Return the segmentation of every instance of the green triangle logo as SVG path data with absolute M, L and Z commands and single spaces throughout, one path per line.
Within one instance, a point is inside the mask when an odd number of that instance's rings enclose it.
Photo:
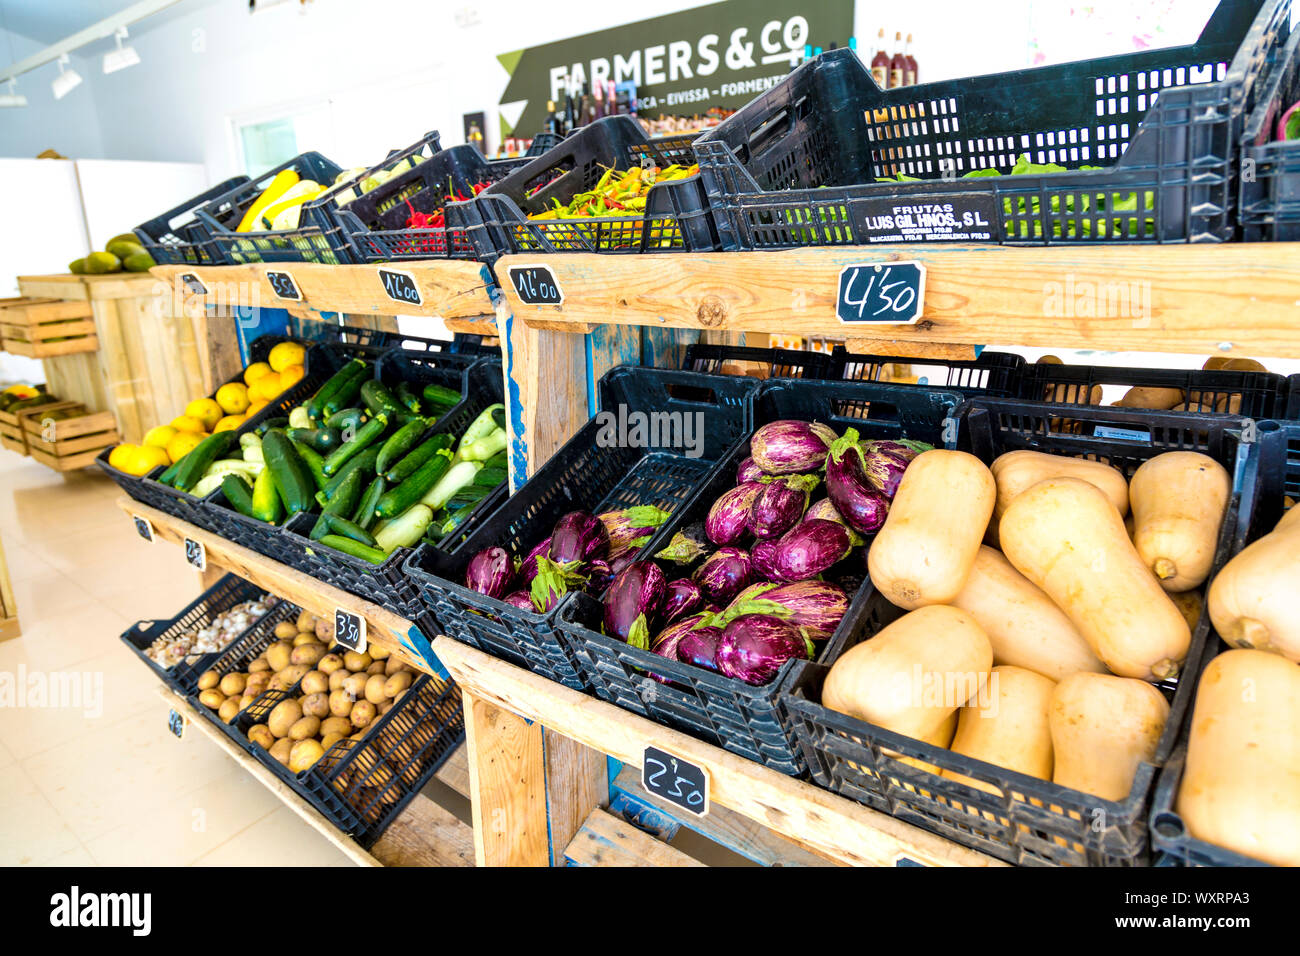
M 513 52 L 498 55 L 497 58 L 508 74 L 512 76 L 526 50 L 521 49 Z

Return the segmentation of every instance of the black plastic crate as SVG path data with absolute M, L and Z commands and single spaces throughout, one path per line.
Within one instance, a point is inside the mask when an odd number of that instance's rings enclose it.
M 740 374 L 763 378 L 799 378 L 822 379 L 835 378 L 832 358 L 828 353 L 811 351 L 699 343 L 687 346 L 682 365 L 682 369 L 713 374 L 737 374 L 726 371 L 728 367 L 738 368 Z
M 1282 415 L 1286 400 L 1287 381 L 1282 375 L 1263 372 L 1226 370 L 1142 368 L 1036 363 L 1024 365 L 1019 397 L 1032 401 L 1049 401 L 1068 404 L 1091 405 L 1101 385 L 1112 385 L 1125 387 L 1175 388 L 1183 391 L 1185 403 L 1207 406 L 1225 413 L 1260 419 Z
M 303 514 L 286 523 L 283 533 L 300 549 L 293 565 L 316 579 L 380 605 L 413 622 L 430 637 L 437 632 L 422 600 L 418 584 L 404 574 L 403 567 L 413 548 L 396 548 L 383 564 L 376 565 L 311 540 L 309 536 L 319 515 Z M 452 353 L 422 356 L 397 350 L 383 356 L 375 375 L 385 381 L 405 380 L 420 385 L 434 383 L 458 389 L 463 396 L 459 403 L 425 432 L 421 442 L 438 434 L 460 435 L 487 407 L 503 402 L 504 385 L 500 363 L 470 359 L 472 367 L 456 362 L 460 357 Z M 458 530 L 444 537 L 440 546 L 466 534 L 497 507 L 509 492 L 505 483 L 481 500 Z
M 645 447 L 601 443 L 602 421 L 592 418 L 523 485 L 450 551 L 423 545 L 406 561 L 405 573 L 419 584 L 424 603 L 445 635 L 581 691 L 587 686 L 568 647 L 558 638 L 554 619 L 559 607 L 545 614 L 522 610 L 464 587 L 466 565 L 478 551 L 498 546 L 519 559 L 548 535 L 559 518 L 573 509 L 594 513 L 650 503 L 671 512 L 685 503 L 712 467 L 747 431 L 749 397 L 757 383 L 745 378 L 626 366 L 613 369 L 599 380 L 600 409 L 616 414 L 621 410 L 703 416 L 703 436 L 698 458 L 666 443 Z
M 998 858 L 1022 865 L 1146 866 L 1150 855 L 1147 818 L 1157 771 L 1169 758 L 1194 694 L 1194 680 L 1169 681 L 1159 685 L 1172 706 L 1152 764 L 1140 764 L 1127 799 L 1112 802 L 935 747 L 826 708 L 819 703 L 828 665 L 800 663 L 786 688 L 785 704 L 815 781 L 830 790 Z M 1234 477 L 1234 490 L 1220 529 L 1213 570 L 1217 571 L 1231 554 L 1240 503 L 1245 447 L 1238 438 L 1244 419 L 1229 416 L 1086 407 L 978 397 L 967 401 L 960 414 L 959 445 L 987 463 L 1010 450 L 1027 449 L 1106 462 L 1130 477 L 1141 463 L 1166 451 L 1195 450 L 1217 459 Z M 872 597 L 866 626 L 853 635 L 845 649 L 868 638 L 905 613 L 876 592 Z M 999 788 L 989 794 L 903 762 L 897 754 L 969 776 Z M 1209 615 L 1203 610 L 1186 656 L 1193 669 L 1203 653 L 1210 631 Z M 1091 434 L 1096 425 L 1114 423 L 1117 415 L 1133 434 L 1146 432 L 1148 440 L 1105 438 Z
M 310 179 L 329 188 L 343 169 L 317 152 L 306 152 L 233 189 L 198 209 L 196 214 L 208 234 L 214 254 L 221 264 L 231 265 L 261 262 L 311 262 L 334 264 L 350 262 L 349 248 L 341 229 L 336 222 L 309 210 L 309 204 L 301 205 L 299 225 L 296 229 L 274 231 L 258 229 L 239 233 L 235 230 L 244 214 L 281 170 L 292 169 L 304 180 Z
M 1287 141 L 1274 139 L 1279 121 L 1289 107 L 1300 99 L 1300 34 L 1293 34 L 1280 52 L 1254 109 L 1248 117 L 1242 139 L 1240 190 L 1238 213 L 1243 239 L 1249 241 L 1300 241 L 1300 138 Z
M 157 639 L 172 639 L 190 630 L 210 625 L 214 619 L 238 604 L 259 599 L 266 595 L 263 589 L 232 574 L 227 574 L 171 619 L 138 621 L 121 634 L 121 640 L 170 688 L 185 696 L 195 692 L 198 678 L 211 663 L 241 642 L 247 634 L 259 624 L 274 616 L 279 607 L 271 609 L 220 651 L 191 655 L 169 668 L 161 666 L 148 657 L 145 652 Z
M 434 153 L 418 164 L 369 192 L 332 211 L 332 215 L 341 224 L 357 262 L 378 262 L 437 258 L 474 259 L 477 251 L 466 230 L 456 225 L 420 228 L 406 225 L 414 213 L 432 214 L 453 202 L 472 199 L 476 184 L 494 184 L 532 161 L 527 157 L 489 161 L 472 145 L 460 145 L 437 151 L 437 134 L 428 134 L 433 137 Z M 393 159 L 401 159 L 410 154 L 409 149 Z
M 225 260 L 211 248 L 211 240 L 202 223 L 195 215 L 197 209 L 229 193 L 248 182 L 248 177 L 241 175 L 226 180 L 132 230 L 147 253 L 159 264 L 206 265 L 222 264 Z
M 264 721 L 278 702 L 298 695 L 298 684 L 288 691 L 267 690 L 235 718 L 226 731 L 239 744 L 309 802 L 343 832 L 367 850 L 465 739 L 465 725 L 459 687 L 426 674 L 417 676 L 406 693 L 387 713 L 373 722 L 361 742 L 346 738 L 336 742 L 314 766 L 296 775 L 272 757 L 267 750 L 246 740 L 249 727 Z M 344 648 L 336 644 L 330 651 L 342 653 Z
M 954 203 L 956 215 L 979 211 L 987 221 L 988 241 L 1028 245 L 1226 241 L 1234 237 L 1238 142 L 1270 58 L 1288 37 L 1290 0 L 1224 0 L 1194 45 L 882 90 L 852 49 L 829 51 L 808 62 L 695 142 L 701 173 L 725 250 L 851 245 L 898 241 L 903 226 L 882 222 L 898 204 Z M 1071 167 L 1070 172 L 1008 176 L 1020 156 Z M 988 168 L 1004 175 L 953 179 Z M 879 182 L 899 173 L 925 181 Z M 949 235 L 960 239 L 970 234 L 959 227 Z
M 556 625 L 587 681 L 601 698 L 786 774 L 803 775 L 808 767 L 780 705 L 780 691 L 796 664 L 788 661 L 768 685 L 756 686 L 642 650 L 600 632 L 604 605 L 586 593 L 569 596 L 557 610 Z M 943 423 L 953 415 L 962 400 L 961 394 L 885 384 L 777 380 L 761 385 L 753 397 L 751 431 L 728 452 L 684 507 L 662 526 L 637 557 L 648 558 L 667 545 L 678 530 L 704 519 L 719 495 L 736 486 L 736 466 L 749 455 L 749 436 L 754 428 L 773 420 L 798 419 L 823 422 L 840 431 L 853 426 L 866 440 L 907 438 L 942 444 Z M 850 606 L 835 633 L 822 646 L 819 660 L 832 661 L 863 624 L 872 589 L 864 574 L 860 550 L 825 575 L 843 585 L 850 596 Z M 874 414 L 860 417 L 852 412 L 874 406 Z M 668 565 L 664 571 L 670 579 L 680 574 Z M 671 683 L 656 682 L 649 673 L 667 678 Z
M 929 371 L 924 387 L 955 389 L 967 398 L 979 394 L 1001 397 L 1017 397 L 1020 393 L 1020 382 L 1025 360 L 1017 354 L 984 351 L 974 360 L 920 359 L 848 352 L 843 346 L 836 346 L 832 353 L 833 373 L 829 377 L 859 381 L 880 381 L 891 364 L 917 365 L 943 373 L 942 379 L 932 379 Z
M 531 220 L 527 216 L 555 208 L 553 200 L 566 204 L 578 194 L 592 189 L 610 167 L 624 171 L 643 166 L 694 165 L 693 136 L 683 135 L 648 139 L 639 124 L 629 116 L 612 116 L 581 127 L 543 155 L 527 163 L 468 202 L 448 204 L 446 217 L 449 228 L 464 229 L 476 249 L 476 257 L 488 263 L 501 254 L 528 252 L 613 252 L 706 251 L 720 249 L 712 216 L 699 175 L 655 186 L 647 193 L 644 213 L 626 216 Z

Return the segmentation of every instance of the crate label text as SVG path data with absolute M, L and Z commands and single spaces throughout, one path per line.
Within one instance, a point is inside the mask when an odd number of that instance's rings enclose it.
M 998 242 L 1001 232 L 997 201 L 992 193 L 948 194 L 895 198 L 875 198 L 855 200 L 851 205 L 858 239 L 863 244 L 946 241 L 953 242 Z M 825 229 L 832 230 L 836 227 L 831 222 Z

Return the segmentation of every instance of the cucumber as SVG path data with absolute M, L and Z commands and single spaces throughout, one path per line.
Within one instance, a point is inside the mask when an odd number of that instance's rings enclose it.
M 322 411 L 325 402 L 347 381 L 359 374 L 364 374 L 366 366 L 364 361 L 359 358 L 355 358 L 346 363 L 323 384 L 305 405 L 312 420 L 319 420 L 325 417 Z
M 485 466 L 477 473 L 472 484 L 476 487 L 491 490 L 508 478 L 508 471 L 503 468 L 490 468 Z
M 328 481 L 323 472 L 323 457 L 311 448 L 295 441 L 294 446 L 311 474 L 317 489 L 323 489 Z
M 297 444 L 303 444 L 319 454 L 324 455 L 328 454 L 337 448 L 342 444 L 342 437 L 339 430 L 327 427 L 310 429 L 298 428 L 289 428 L 286 433 L 290 440 Z
M 396 487 L 385 493 L 380 499 L 376 507 L 376 515 L 381 518 L 391 518 L 401 514 L 414 505 L 433 487 L 449 468 L 450 460 L 446 455 L 435 454 Z
M 179 490 L 188 492 L 203 476 L 210 465 L 219 458 L 224 456 L 235 441 L 235 430 L 227 430 L 212 434 L 202 440 L 196 447 L 183 457 L 176 473 L 173 486 Z
M 331 514 L 346 517 L 352 514 L 361 493 L 363 476 L 360 470 L 351 470 L 334 495 L 323 508 L 321 513 L 309 536 L 317 541 L 323 535 L 329 532 L 329 527 L 325 520 L 325 516 Z
M 368 533 L 377 519 L 375 511 L 379 498 L 383 495 L 387 488 L 387 484 L 383 476 L 377 476 L 370 484 L 362 496 L 351 520 Z
M 350 428 L 353 432 L 361 426 L 367 414 L 365 410 L 359 407 L 351 407 L 340 410 L 329 416 L 324 423 L 326 427 L 342 431 Z
M 424 386 L 422 394 L 425 401 L 432 405 L 443 407 L 450 407 L 460 403 L 462 396 L 460 392 L 447 387 L 435 384 L 429 384 Z
M 287 513 L 292 516 L 311 507 L 315 486 L 310 470 L 283 431 L 273 430 L 268 432 L 263 441 L 263 452 L 265 460 L 265 471 L 270 471 Z
M 410 383 L 406 381 L 400 381 L 397 385 L 395 391 L 396 397 L 400 404 L 411 412 L 417 415 L 421 413 L 421 404 L 420 399 L 415 393 Z
M 251 500 L 252 517 L 270 524 L 278 524 L 283 516 L 283 508 L 269 466 L 260 472 L 254 482 Z
M 376 472 L 382 474 L 415 447 L 428 425 L 423 418 L 415 418 L 400 427 L 384 442 L 376 462 Z
M 157 480 L 161 483 L 168 486 L 172 486 L 176 475 L 184 459 L 175 463 L 170 466 L 161 474 Z
M 360 470 L 365 477 L 373 473 L 375 460 L 379 449 L 372 447 L 362 452 L 350 461 L 335 475 L 329 478 L 326 486 L 315 498 L 323 505 L 333 498 L 338 489 L 346 478 L 347 474 L 354 470 Z
M 383 473 L 386 480 L 393 485 L 399 484 L 412 474 L 435 454 L 440 451 L 445 451 L 450 458 L 450 451 L 453 440 L 449 434 L 444 433 L 433 436 L 412 450 L 396 464 L 392 466 Z
M 236 511 L 248 517 L 253 517 L 252 494 L 252 489 L 244 479 L 234 474 L 228 474 L 222 477 L 220 486 L 227 500 Z
M 325 460 L 323 467 L 324 473 L 328 476 L 332 476 L 352 458 L 378 440 L 387 428 L 388 417 L 382 410 L 357 431 L 352 440 L 335 449 Z
M 375 538 L 355 523 L 345 517 L 335 514 L 323 514 L 322 518 L 328 529 L 327 533 L 341 535 L 371 547 L 376 547 Z
M 321 544 L 355 557 L 363 559 L 375 564 L 383 564 L 389 556 L 377 548 L 368 546 L 341 535 L 333 534 L 327 534 L 320 539 Z

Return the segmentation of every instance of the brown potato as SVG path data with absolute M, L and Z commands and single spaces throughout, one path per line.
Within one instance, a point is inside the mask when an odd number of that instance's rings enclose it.
M 286 738 L 276 740 L 274 744 L 269 748 L 270 755 L 284 766 L 288 767 L 291 752 L 294 742 L 290 740 Z
M 273 708 L 267 720 L 267 724 L 274 737 L 283 738 L 287 736 L 292 726 L 302 718 L 302 710 L 297 700 L 289 699 L 282 701 Z
M 248 665 L 248 672 L 250 675 L 262 672 L 270 672 L 273 670 L 265 657 L 258 657 Z
M 328 751 L 332 745 L 339 740 L 344 739 L 344 735 L 336 732 L 323 735 L 321 739 L 321 745 L 324 751 Z
M 387 679 L 384 688 L 384 695 L 386 698 L 395 699 L 399 693 L 409 687 L 413 680 L 413 675 L 408 671 L 403 671 L 393 675 Z
M 304 693 L 308 695 L 320 693 L 327 693 L 329 690 L 329 676 L 318 670 L 312 670 L 303 676 L 301 684 L 301 688 Z
M 344 663 L 347 669 L 355 673 L 366 670 L 373 661 L 370 655 L 364 652 L 350 651 L 346 651 L 344 655 Z
M 201 691 L 211 689 L 216 687 L 220 684 L 221 676 L 214 670 L 206 670 L 200 677 L 198 683 L 198 689 Z
M 330 708 L 328 694 L 321 692 L 317 692 L 303 698 L 301 702 L 301 708 L 304 715 L 322 719 L 330 716 Z
M 289 685 L 291 686 L 302 678 L 308 672 L 313 669 L 309 664 L 291 664 L 278 672 L 277 676 L 289 681 Z
M 384 660 L 390 657 L 391 653 L 389 649 L 376 645 L 368 646 L 367 650 L 373 661 Z
M 388 712 L 393 707 L 396 702 L 392 700 L 386 700 L 379 704 L 377 710 L 377 715 L 382 716 Z
M 300 647 L 306 644 L 316 644 L 321 643 L 313 632 L 300 632 L 293 638 L 292 643 L 295 648 Z
M 387 700 L 389 696 L 384 692 L 387 680 L 383 674 L 376 674 L 369 677 L 363 689 L 365 700 L 377 706 Z
M 256 724 L 250 728 L 247 735 L 247 739 L 254 744 L 268 750 L 274 746 L 276 739 L 267 726 L 263 724 Z
M 289 621 L 282 621 L 277 623 L 274 629 L 274 636 L 279 639 L 284 640 L 291 640 L 297 635 L 298 630 L 295 624 Z
M 332 675 L 334 672 L 344 669 L 344 661 L 341 655 L 334 653 L 328 653 L 317 662 L 317 669 L 328 675 Z
M 310 738 L 315 738 L 319 731 L 321 723 L 320 718 L 313 716 L 304 716 L 291 726 L 288 733 L 289 738 L 295 740 L 304 740 Z
M 226 699 L 219 689 L 213 688 L 209 688 L 201 692 L 199 696 L 200 702 L 205 706 L 214 710 L 218 710 Z
M 350 694 L 355 699 L 361 699 L 364 695 L 365 687 L 369 677 L 363 672 L 361 673 L 353 673 L 343 681 L 342 688 Z
M 379 675 L 385 675 L 385 661 L 374 661 L 365 669 L 365 673 L 370 676 Z
M 405 663 L 394 655 L 385 660 L 385 673 L 388 677 L 409 669 Z
M 345 669 L 341 668 L 329 674 L 329 681 L 328 685 L 331 692 L 342 688 L 345 680 L 352 675 Z
M 334 636 L 334 622 L 329 616 L 319 618 L 315 626 L 315 632 L 318 639 L 327 644 L 332 643 Z
M 298 774 L 308 769 L 318 761 L 324 754 L 324 750 L 320 742 L 314 739 L 302 739 L 293 744 L 290 752 L 288 764 L 290 770 Z
M 269 671 L 261 671 L 249 675 L 245 688 L 245 693 L 256 696 L 263 692 L 268 688 L 270 680 L 274 675 Z
M 347 735 L 353 732 L 353 728 L 349 719 L 345 716 L 330 716 L 322 720 L 320 731 L 322 735 L 334 734 L 343 735 Z
M 327 649 L 323 644 L 314 641 L 310 643 L 305 643 L 295 647 L 291 654 L 291 663 L 295 665 L 304 664 L 314 667 L 326 653 Z
M 355 698 L 343 689 L 341 688 L 332 692 L 328 699 L 331 716 L 346 718 L 350 716 L 354 704 Z
M 228 722 L 234 718 L 239 712 L 240 708 L 240 702 L 238 698 L 232 697 L 227 697 L 222 703 L 218 710 L 218 714 L 222 721 Z
M 245 690 L 248 680 L 247 676 L 242 673 L 230 673 L 222 676 L 219 686 L 220 690 L 227 696 L 241 696 Z
M 377 714 L 377 707 L 368 700 L 358 700 L 353 706 L 349 716 L 353 725 L 359 729 L 364 729 L 374 720 Z
M 245 709 L 256 700 L 256 695 L 246 693 L 240 697 L 238 703 L 238 709 L 241 711 Z
M 291 663 L 290 659 L 293 648 L 291 643 L 287 641 L 278 641 L 268 647 L 265 653 L 266 659 L 270 665 L 271 670 L 279 672 Z
M 301 610 L 295 623 L 297 630 L 301 632 L 314 632 L 317 616 L 306 610 Z

